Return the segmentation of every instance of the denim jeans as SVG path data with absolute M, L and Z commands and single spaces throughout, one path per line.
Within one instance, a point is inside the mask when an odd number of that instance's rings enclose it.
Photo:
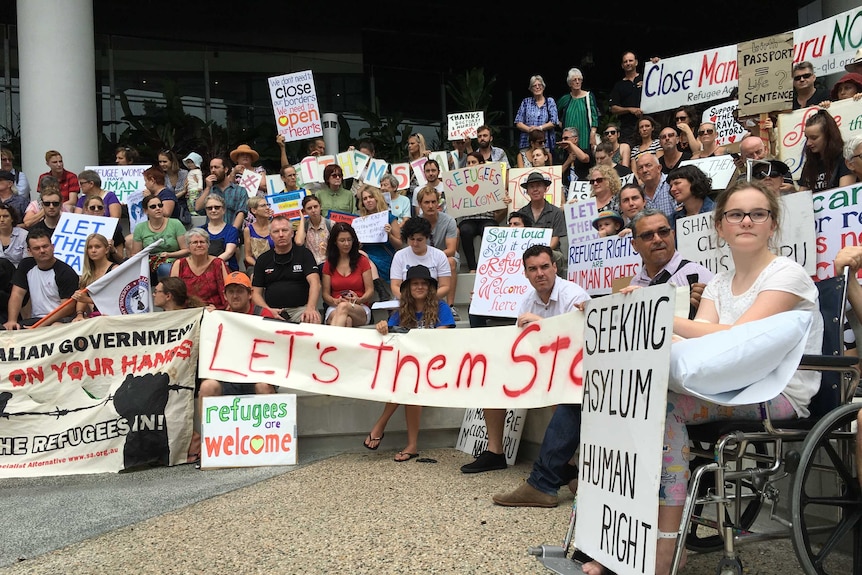
M 580 444 L 581 404 L 559 404 L 553 414 L 546 429 L 540 449 L 539 457 L 534 463 L 531 473 L 527 481 L 530 485 L 538 490 L 551 495 L 557 495 L 558 489 L 576 477 L 574 469 L 568 464 Z

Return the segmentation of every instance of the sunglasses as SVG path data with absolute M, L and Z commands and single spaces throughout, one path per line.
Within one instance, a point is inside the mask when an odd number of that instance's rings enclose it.
M 770 168 L 765 170 L 761 170 L 751 175 L 754 178 L 760 180 L 767 178 L 783 178 L 785 175 L 776 171 L 772 171 Z
M 793 77 L 793 80 L 796 81 L 802 80 L 806 80 L 812 77 L 814 73 L 802 73 L 804 74 L 797 75 Z
M 710 135 L 715 133 L 715 130 L 711 129 L 703 129 L 705 130 L 700 130 L 698 131 L 698 135 Z
M 680 116 L 675 118 L 675 120 L 678 122 L 683 121 L 681 122 L 686 122 L 688 121 L 688 117 L 686 116 Z
M 222 209 L 223 207 L 224 206 L 216 205 L 214 206 L 206 206 L 206 210 L 211 211 L 217 211 Z
M 590 185 L 594 185 L 596 183 L 602 183 L 606 181 L 606 178 L 602 177 L 598 177 L 600 178 L 591 179 L 587 179 Z
M 672 231 L 670 227 L 662 227 L 655 231 L 645 232 L 636 236 L 639 239 L 643 241 L 651 241 L 657 233 L 660 238 L 667 238 Z
M 163 208 L 164 204 L 162 203 L 157 203 L 159 204 L 154 204 L 148 205 L 148 209 L 150 209 Z
M 104 211 L 104 206 L 102 205 L 91 205 L 87 207 L 87 210 L 92 211 Z
M 605 132 L 604 130 L 604 135 L 614 135 L 618 133 L 618 131 L 616 130 L 606 130 Z
M 61 205 L 61 202 L 57 201 L 43 201 L 42 204 L 44 206 L 53 207 L 57 207 Z

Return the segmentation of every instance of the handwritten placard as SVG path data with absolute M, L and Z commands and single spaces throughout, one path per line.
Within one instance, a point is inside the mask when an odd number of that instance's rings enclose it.
M 342 212 L 331 210 L 326 217 L 334 223 L 340 222 L 350 224 L 352 225 L 353 222 L 358 216 L 354 214 Z
M 737 44 L 737 52 L 739 99 L 739 112 L 741 116 L 747 116 L 791 109 L 794 95 L 792 73 L 794 50 L 792 32 L 788 32 Z
M 862 183 L 816 193 L 812 196 L 817 238 L 817 270 L 816 275 L 818 279 L 825 279 L 836 275 L 833 262 L 836 255 L 843 247 L 862 245 L 862 211 L 859 207 L 862 203 Z
M 734 118 L 734 112 L 738 106 L 738 99 L 709 106 L 703 113 L 701 122 L 714 124 L 716 131 L 716 146 L 723 146 L 738 145 L 741 140 L 749 134 Z
M 581 439 L 579 460 L 578 508 L 575 533 L 575 546 L 617 573 L 654 573 L 658 527 L 658 513 L 665 417 L 675 296 L 675 287 L 668 285 L 660 285 L 638 290 L 628 295 L 617 294 L 591 300 L 586 304 Z
M 522 257 L 525 250 L 532 245 L 550 245 L 552 230 L 548 228 L 489 227 L 484 230 L 479 256 L 470 309 L 470 314 L 479 315 L 516 318 L 519 305 L 531 288 L 523 270 Z
M 301 71 L 268 78 L 269 86 L 278 134 L 284 136 L 285 141 L 294 141 L 323 135 L 323 130 L 312 70 Z
M 202 403 L 201 426 L 201 468 L 248 467 L 271 465 L 293 465 L 297 464 L 296 415 L 296 394 L 268 394 L 264 395 L 240 395 L 217 397 L 204 397 Z
M 726 189 L 731 179 L 735 174 L 736 167 L 733 161 L 733 157 L 728 154 L 704 158 L 682 161 L 679 166 L 690 165 L 695 166 L 711 178 L 713 190 L 722 190 Z
M 130 165 L 122 166 L 112 165 L 110 166 L 86 166 L 85 169 L 96 171 L 99 175 L 102 181 L 101 188 L 107 191 L 113 192 L 122 203 L 128 203 L 128 199 L 129 195 L 135 192 L 145 192 L 143 172 L 152 166 L 148 165 Z
M 581 243 L 598 239 L 599 237 L 598 231 L 593 227 L 592 223 L 598 212 L 595 197 L 565 204 L 562 207 L 566 220 L 567 234 L 570 246 L 576 245 Z
M 778 118 L 778 154 L 780 159 L 787 164 L 795 178 L 799 179 L 804 161 L 804 154 L 805 144 L 807 140 L 804 133 L 805 124 L 812 115 L 823 109 L 818 106 L 810 107 L 780 114 Z M 827 111 L 833 118 L 837 124 L 843 140 L 846 143 L 855 136 L 862 134 L 862 101 L 857 101 L 852 98 L 832 102 Z
M 591 295 L 603 295 L 612 293 L 615 281 L 636 275 L 640 271 L 641 259 L 631 243 L 631 236 L 622 237 L 616 236 L 611 236 L 577 244 L 570 244 L 569 248 L 567 273 L 569 281 L 576 283 L 585 289 Z
M 808 191 L 785 195 L 780 198 L 781 206 L 781 215 L 780 228 L 773 238 L 774 254 L 785 256 L 803 266 L 809 275 L 815 275 L 817 270 L 817 249 L 812 193 Z M 724 240 L 717 237 L 711 212 L 682 218 L 676 222 L 676 234 L 678 250 L 685 259 L 699 263 L 714 273 L 733 269 L 733 262 L 729 248 Z
M 106 237 L 109 241 L 112 239 L 119 220 L 115 218 L 63 212 L 52 236 L 55 257 L 69 265 L 80 275 L 83 270 L 83 263 L 86 252 L 86 237 L 92 233 L 98 233 Z
M 294 191 L 277 193 L 265 196 L 265 200 L 272 210 L 274 215 L 283 215 L 287 217 L 291 220 L 297 220 L 302 218 L 302 201 L 306 194 L 306 190 L 302 189 Z
M 484 125 L 484 111 L 475 111 L 469 112 L 450 114 L 447 115 L 448 127 L 448 140 L 460 140 L 464 138 L 477 138 L 477 128 Z
M 504 179 L 499 164 L 491 163 L 444 172 L 441 177 L 444 187 L 446 206 L 446 213 L 454 217 L 470 215 L 506 208 Z
M 572 180 L 567 188 L 566 201 L 581 201 L 586 200 L 592 197 L 592 186 L 587 180 Z
M 483 451 L 487 450 L 488 442 L 488 434 L 483 409 L 466 409 L 455 448 L 474 457 L 478 457 Z M 527 410 L 518 409 L 516 410 L 507 410 L 505 416 L 503 442 L 503 451 L 508 465 L 514 465 L 517 455 Z
M 551 181 L 551 185 L 547 188 L 545 196 L 546 200 L 551 204 L 555 206 L 560 206 L 563 194 L 562 187 L 562 169 L 560 165 L 554 166 L 535 168 L 512 168 L 507 171 L 507 182 L 508 192 L 512 201 L 509 205 L 510 211 L 517 211 L 531 202 L 526 190 L 520 185 L 526 180 L 530 173 L 538 171 L 544 175 L 546 179 Z
M 388 210 L 361 217 L 355 217 L 351 223 L 360 243 L 382 243 L 387 241 L 388 235 L 384 228 L 389 222 L 390 212 Z

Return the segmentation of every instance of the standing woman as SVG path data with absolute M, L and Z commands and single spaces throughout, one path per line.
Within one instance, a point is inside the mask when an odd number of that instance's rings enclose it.
M 420 133 L 416 133 L 409 136 L 407 142 L 408 162 L 412 162 L 427 156 L 430 153 L 427 148 L 424 136 Z
M 0 150 L 0 170 L 10 172 L 14 178 L 13 182 L 19 195 L 30 200 L 30 185 L 24 173 L 19 170 L 15 169 L 13 164 L 15 157 L 11 150 L 6 147 Z
M 97 233 L 92 233 L 85 240 L 85 255 L 82 265 L 82 273 L 80 277 L 79 288 L 71 297 L 76 301 L 76 313 L 73 322 L 82 321 L 90 317 L 101 315 L 91 298 L 84 289 L 102 277 L 118 265 L 109 258 L 110 246 L 106 237 Z
M 638 155 L 645 152 L 654 153 L 658 159 L 663 156 L 663 151 L 661 148 L 659 139 L 654 136 L 657 124 L 651 116 L 643 116 L 638 120 L 637 127 L 637 144 L 631 148 L 630 160 L 635 160 Z
M 821 108 L 806 120 L 804 131 L 806 138 L 804 162 L 799 181 L 801 190 L 807 190 L 818 191 L 851 185 L 855 182 L 855 176 L 851 173 L 844 160 L 843 151 L 844 143 L 839 128 L 829 112 Z
M 603 140 L 610 142 L 614 147 L 612 157 L 613 164 L 621 164 L 626 167 L 630 168 L 633 155 L 629 144 L 624 142 L 620 142 L 620 137 L 621 133 L 618 124 L 614 123 L 608 123 L 603 133 Z
M 600 113 L 595 97 L 591 92 L 582 89 L 583 81 L 583 76 L 579 68 L 571 68 L 568 72 L 566 81 L 571 91 L 559 99 L 557 103 L 560 119 L 563 128 L 571 126 L 577 128 L 578 134 L 582 135 L 579 141 L 579 145 L 583 151 L 590 153 L 596 142 L 596 134 L 599 123 Z
M 325 324 L 343 327 L 350 327 L 366 325 L 370 322 L 371 314 L 369 304 L 374 295 L 370 260 L 359 252 L 359 242 L 353 227 L 341 221 L 333 225 L 327 246 L 327 257 L 322 269 L 322 298 L 327 307 L 325 315 Z
M 199 298 L 208 305 L 212 305 L 219 309 L 225 309 L 227 305 L 224 295 L 224 283 L 228 274 L 224 261 L 208 253 L 211 241 L 208 233 L 200 228 L 192 228 L 186 232 L 185 237 L 190 252 L 188 256 L 176 260 L 172 265 L 170 275 L 181 279 L 185 284 L 189 293 Z
M 363 252 L 368 256 L 373 265 L 372 276 L 374 287 L 378 294 L 380 301 L 391 299 L 391 292 L 389 288 L 391 263 L 395 252 L 404 246 L 401 236 L 401 227 L 396 218 L 390 210 L 387 224 L 383 227 L 387 235 L 386 242 L 372 243 L 363 243 L 361 247 Z M 365 186 L 360 194 L 360 215 L 365 216 L 385 211 L 388 209 L 382 194 L 374 188 Z
M 264 198 L 255 196 L 249 199 L 248 204 L 249 214 L 253 216 L 253 221 L 243 229 L 245 252 L 245 261 L 246 269 L 251 273 L 258 257 L 263 253 L 273 248 L 274 243 L 270 235 L 269 224 L 273 214 L 271 208 Z
M 404 282 L 400 284 L 401 295 L 399 309 L 389 317 L 388 322 L 382 320 L 374 326 L 380 334 L 387 335 L 390 327 L 400 327 L 410 329 L 434 329 L 455 328 L 455 322 L 448 305 L 437 296 L 437 280 L 431 276 L 430 269 L 423 265 L 414 265 L 408 270 Z M 407 429 L 407 446 L 394 457 L 395 462 L 403 462 L 418 457 L 418 434 L 422 407 L 417 405 L 404 405 Z M 400 404 L 387 403 L 382 414 L 363 443 L 366 448 L 376 450 L 384 436 L 385 426 Z
M 148 219 L 136 225 L 133 232 L 132 255 L 136 254 L 146 247 L 160 239 L 165 240 L 156 253 L 151 252 L 149 257 L 153 281 L 151 285 L 155 283 L 158 278 L 169 276 L 173 262 L 178 258 L 186 256 L 188 252 L 185 236 L 185 228 L 179 220 L 169 218 L 164 215 L 164 202 L 156 196 L 149 196 L 144 200 L 143 205 Z
M 529 87 L 531 96 L 523 99 L 515 117 L 515 125 L 521 132 L 519 144 L 520 149 L 527 148 L 529 144 L 529 132 L 533 129 L 538 129 L 545 133 L 545 147 L 549 150 L 555 149 L 556 138 L 555 130 L 559 123 L 556 103 L 553 98 L 544 96 L 545 84 L 541 75 L 535 75 L 530 78 Z
M 238 233 L 236 228 L 225 221 L 225 201 L 223 197 L 212 192 L 206 199 L 205 204 L 206 215 L 208 219 L 204 225 L 200 226 L 209 236 L 209 253 L 225 262 L 230 271 L 239 271 L 236 255 L 238 240 Z

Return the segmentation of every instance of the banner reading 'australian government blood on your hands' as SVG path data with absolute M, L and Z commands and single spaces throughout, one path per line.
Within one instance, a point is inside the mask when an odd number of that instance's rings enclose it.
M 657 64 L 647 62 L 644 67 L 641 107 L 644 113 L 652 113 L 675 108 L 682 105 L 696 105 L 730 96 L 738 81 L 737 58 L 737 44 L 717 48 L 660 60 Z M 853 58 L 862 34 L 862 6 L 860 6 L 810 25 L 794 30 L 794 62 L 808 61 L 813 64 L 815 72 L 821 76 L 842 72 L 845 64 Z

